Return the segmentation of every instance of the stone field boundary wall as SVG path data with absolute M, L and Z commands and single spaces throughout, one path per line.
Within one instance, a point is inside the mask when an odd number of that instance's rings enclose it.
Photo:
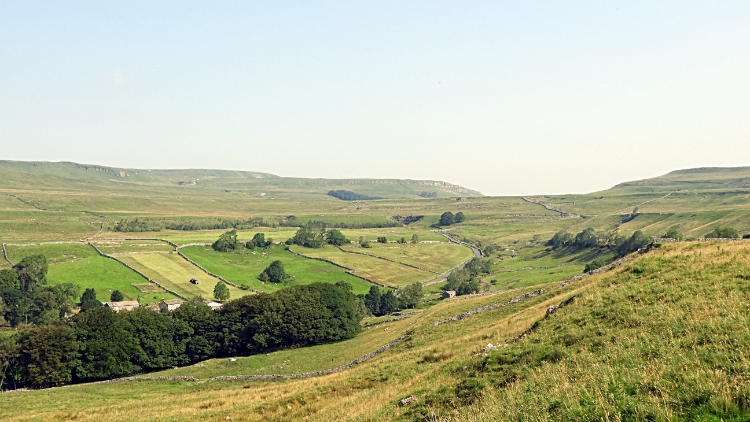
M 159 283 L 151 279 L 141 272 L 122 261 L 112 256 L 105 254 L 98 249 L 94 244 L 89 242 L 88 244 L 92 246 L 97 252 L 101 256 L 110 259 L 119 263 L 123 265 L 139 275 L 149 282 L 154 284 L 158 286 L 165 291 L 184 300 L 188 300 L 188 299 L 177 293 L 166 288 Z
M 429 272 L 436 274 L 441 274 L 434 271 L 429 270 L 413 265 L 401 262 L 386 258 L 366 253 L 354 251 L 345 250 L 338 246 L 333 245 L 341 251 L 345 253 L 349 253 L 358 254 L 375 258 L 380 259 L 413 268 L 417 269 L 422 271 Z
M 507 306 L 513 303 L 519 302 L 542 294 L 546 292 L 543 288 L 535 291 L 514 297 L 509 302 L 503 303 L 496 303 L 482 307 L 435 322 L 430 326 L 434 327 L 449 322 L 461 320 L 468 317 L 492 310 L 501 307 Z
M 50 209 L 46 209 L 38 206 L 15 195 L 6 194 L 4 196 L 17 199 L 21 202 L 41 211 L 52 212 L 61 212 L 82 213 L 86 213 L 103 219 L 103 221 L 101 222 L 99 231 L 89 238 L 81 240 L 87 240 L 95 237 L 100 234 L 103 230 L 104 225 L 107 221 L 107 216 L 95 213 L 95 212 L 84 210 L 68 210 Z
M 299 374 L 277 375 L 279 374 L 267 375 L 249 375 L 221 376 L 212 378 L 207 381 L 211 382 L 223 380 L 236 380 L 240 379 L 247 380 L 284 379 L 306 378 L 319 376 L 342 371 L 356 365 L 364 362 L 383 353 L 406 338 L 406 336 L 402 336 L 378 349 L 347 364 L 335 368 L 314 372 Z
M 312 257 L 304 255 L 294 251 L 290 248 L 285 249 L 295 255 L 308 259 L 316 260 L 328 263 L 334 265 L 343 269 L 349 274 L 373 284 L 380 286 L 385 288 L 396 289 L 395 287 L 385 285 L 366 278 L 362 276 L 355 274 L 355 270 L 344 266 L 323 258 Z

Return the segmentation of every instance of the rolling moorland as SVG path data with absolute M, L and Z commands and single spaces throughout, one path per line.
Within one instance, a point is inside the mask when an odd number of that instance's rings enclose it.
M 4 256 L 0 270 L 9 270 L 28 256 L 44 254 L 48 265 L 44 286 L 76 286 L 79 294 L 90 288 L 99 302 L 107 302 L 115 290 L 147 307 L 166 299 L 212 299 L 217 282 L 229 290 L 220 321 L 230 321 L 238 304 L 321 285 L 338 286 L 345 282 L 363 318 L 356 329 L 334 339 L 302 339 L 265 348 L 252 344 L 167 365 L 141 358 L 143 369 L 44 383 L 13 386 L 6 380 L 13 370 L 12 346 L 42 325 L 79 327 L 81 314 L 55 321 L 8 312 L 0 336 L 0 360 L 7 388 L 31 387 L 0 394 L 2 420 L 358 420 L 747 420 L 750 416 L 750 367 L 744 354 L 750 344 L 747 305 L 750 294 L 750 236 L 750 168 L 707 168 L 676 171 L 657 178 L 622 183 L 608 190 L 582 195 L 491 197 L 448 183 L 423 181 L 294 179 L 259 173 L 210 170 L 132 170 L 64 163 L 0 163 L 0 235 Z M 367 296 L 374 287 L 384 296 L 406 297 L 413 285 L 420 285 L 419 302 L 373 313 Z M 350 243 L 317 245 L 294 243 L 302 226 L 313 232 L 339 230 Z M 235 229 L 240 248 L 221 252 L 211 246 L 222 234 Z M 259 275 L 276 260 L 282 262 L 287 276 L 279 283 L 264 281 Z M 384 199 L 344 201 L 328 194 L 332 189 Z M 130 376 L 141 377 L 132 381 L 90 383 L 95 381 Z M 262 247 L 248 247 L 260 232 L 268 243 Z M 440 299 L 445 289 L 457 290 L 457 297 Z

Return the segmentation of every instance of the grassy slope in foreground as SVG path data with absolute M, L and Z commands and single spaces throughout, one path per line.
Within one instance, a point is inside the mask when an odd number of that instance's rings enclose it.
M 478 368 L 493 388 L 478 407 L 463 412 L 463 418 L 474 420 L 548 420 L 725 420 L 747 420 L 750 416 L 750 362 L 746 353 L 750 346 L 750 323 L 747 308 L 750 292 L 750 242 L 718 243 L 708 244 L 683 244 L 666 247 L 626 266 L 592 286 L 551 317 L 540 322 L 525 340 L 493 353 Z
M 373 284 L 346 273 L 344 269 L 325 262 L 303 258 L 284 250 L 283 246 L 276 245 L 268 250 L 243 250 L 238 253 L 222 253 L 205 246 L 194 246 L 182 248 L 181 252 L 197 263 L 213 273 L 220 275 L 231 282 L 265 292 L 272 292 L 293 285 L 307 284 L 316 282 L 333 283 L 340 281 L 345 281 L 352 284 L 354 294 L 366 294 Z M 280 284 L 264 283 L 258 279 L 261 272 L 274 260 L 281 260 L 287 273 L 292 277 Z

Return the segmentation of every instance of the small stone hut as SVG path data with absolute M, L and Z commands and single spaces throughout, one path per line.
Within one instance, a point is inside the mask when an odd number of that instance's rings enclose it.
M 441 296 L 443 300 L 444 299 L 447 299 L 452 298 L 456 296 L 456 292 L 451 290 L 447 291 L 444 291 Z
M 170 311 L 174 310 L 178 308 L 182 305 L 183 301 L 179 299 L 172 299 L 170 300 L 162 300 L 159 304 L 159 309 L 162 310 L 166 308 L 166 309 Z
M 124 310 L 132 310 L 139 307 L 139 302 L 135 301 L 120 301 L 116 302 L 103 302 L 103 305 L 112 309 L 118 312 Z

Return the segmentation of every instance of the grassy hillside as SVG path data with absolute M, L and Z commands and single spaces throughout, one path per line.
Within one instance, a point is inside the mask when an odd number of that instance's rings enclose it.
M 73 418 L 80 420 L 152 420 L 217 419 L 277 421 L 295 419 L 328 420 L 558 420 L 745 420 L 748 416 L 750 366 L 743 350 L 750 348 L 747 302 L 750 298 L 750 243 L 675 244 L 635 259 L 610 274 L 589 277 L 559 289 L 553 284 L 547 285 L 548 294 L 435 327 L 431 322 L 492 303 L 502 303 L 518 292 L 465 300 L 449 300 L 406 320 L 380 326 L 346 342 L 278 352 L 231 362 L 219 360 L 161 373 L 196 376 L 200 378 L 237 373 L 280 373 L 330 368 L 406 333 L 409 339 L 380 356 L 344 372 L 308 379 L 281 381 L 228 381 L 201 383 L 147 381 L 72 387 L 0 396 L 0 417 L 6 420 Z M 417 403 L 400 407 L 399 399 L 414 395 Z M 545 309 L 551 305 L 562 305 L 559 311 L 545 318 Z M 156 406 L 151 405 L 158 397 L 170 397 Z M 482 349 L 488 343 L 500 346 L 497 350 Z M 519 332 L 527 336 L 514 344 Z
M 641 192 L 663 192 L 685 190 L 745 190 L 750 189 L 750 167 L 721 168 L 717 167 L 700 168 L 679 170 L 673 171 L 665 175 L 654 178 L 622 183 L 615 186 L 612 190 L 627 190 Z
M 385 198 L 416 198 L 424 191 L 440 197 L 471 196 L 483 196 L 478 192 L 444 182 L 434 181 L 390 179 L 319 179 L 287 178 L 264 173 L 239 171 L 191 169 L 176 170 L 125 169 L 66 162 L 28 162 L 0 161 L 0 185 L 17 188 L 41 188 L 74 191 L 87 187 L 92 190 L 129 190 L 141 186 L 160 191 L 181 192 L 188 195 L 193 195 L 199 192 L 213 194 L 236 192 L 258 199 L 269 198 L 291 198 L 324 199 L 329 190 L 348 190 L 363 194 Z

